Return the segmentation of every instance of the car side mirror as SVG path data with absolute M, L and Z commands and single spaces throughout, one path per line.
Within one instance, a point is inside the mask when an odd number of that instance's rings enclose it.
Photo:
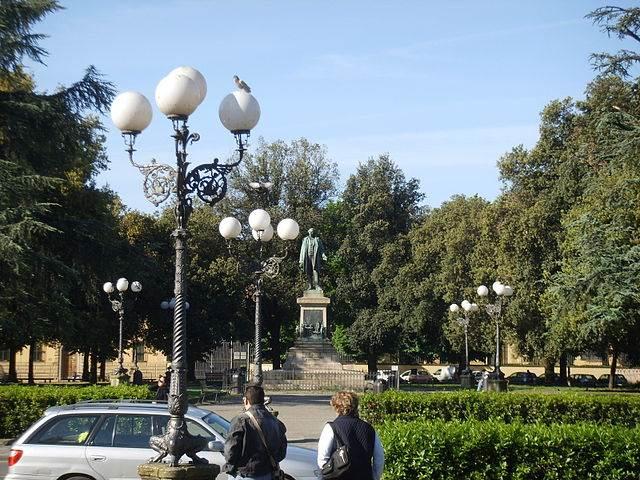
M 224 445 L 222 442 L 218 441 L 209 441 L 207 445 L 207 449 L 208 451 L 217 452 L 223 452 L 224 450 Z

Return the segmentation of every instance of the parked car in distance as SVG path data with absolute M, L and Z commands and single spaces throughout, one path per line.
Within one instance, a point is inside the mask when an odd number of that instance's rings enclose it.
M 614 381 L 614 387 L 623 387 L 628 386 L 628 381 L 624 375 L 620 374 L 615 374 Z M 598 386 L 608 387 L 609 383 L 610 374 L 603 374 L 598 377 L 597 382 Z
M 515 372 L 506 377 L 506 380 L 512 385 L 536 385 L 537 377 L 535 373 L 527 371 L 518 371 L 520 372 Z
M 438 369 L 433 373 L 433 377 L 434 377 L 440 382 L 453 382 L 456 378 L 456 370 L 457 370 L 456 366 L 450 365 Z
M 400 379 L 405 382 L 411 384 L 427 384 L 437 382 L 437 381 L 432 374 L 425 370 L 412 369 L 404 371 L 400 376 Z
M 157 453 L 149 447 L 149 436 L 165 434 L 169 415 L 166 402 L 109 400 L 83 402 L 72 405 L 58 406 L 47 409 L 43 417 L 26 430 L 12 445 L 8 460 L 8 473 L 5 480 L 24 480 L 28 479 L 49 480 L 102 480 L 139 478 L 137 474 L 137 466 L 146 462 Z M 185 416 L 187 429 L 192 435 L 201 435 L 209 441 L 208 450 L 197 454 L 212 464 L 223 465 L 225 461 L 221 452 L 230 424 L 227 420 L 213 412 L 190 406 Z M 294 480 L 311 480 L 317 478 L 317 451 L 289 445 L 286 457 L 280 464 L 283 470 Z M 227 479 L 227 474 L 222 472 L 216 479 Z M 181 462 L 189 462 L 189 457 L 183 456 Z
M 564 383 L 562 382 L 559 374 L 557 373 L 550 374 L 548 377 L 546 373 L 543 373 L 537 377 L 536 383 L 539 385 L 567 386 L 568 385 L 566 381 Z
M 574 387 L 589 388 L 593 388 L 597 386 L 597 381 L 595 376 L 590 374 L 570 374 L 568 380 L 570 386 Z

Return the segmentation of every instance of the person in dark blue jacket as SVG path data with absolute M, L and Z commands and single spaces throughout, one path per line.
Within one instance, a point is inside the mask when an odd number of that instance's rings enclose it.
M 331 425 L 327 422 L 319 438 L 317 462 L 319 469 L 323 467 L 337 447 L 335 436 L 336 432 L 348 448 L 350 463 L 350 469 L 343 474 L 345 479 L 354 480 L 380 480 L 384 466 L 384 451 L 380 439 L 372 426 L 358 417 L 358 397 L 354 392 L 340 391 L 333 396 L 330 403 L 338 415 Z

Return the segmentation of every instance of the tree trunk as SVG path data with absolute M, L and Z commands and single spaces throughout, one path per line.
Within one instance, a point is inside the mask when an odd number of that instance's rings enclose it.
M 83 363 L 82 376 L 82 380 L 88 382 L 90 379 L 89 362 L 89 358 L 90 354 L 89 350 L 85 350 L 83 353 Z
M 567 384 L 567 354 L 563 352 L 560 356 L 559 361 L 559 376 L 561 385 L 566 386 Z
M 9 361 L 8 380 L 11 382 L 17 383 L 18 379 L 17 375 L 16 360 L 18 349 L 14 347 L 9 347 Z
M 615 378 L 616 370 L 617 366 L 618 352 L 617 348 L 613 347 L 612 350 L 612 355 L 610 367 L 609 383 L 608 388 L 611 390 L 613 390 L 615 386 Z
M 92 353 L 91 355 L 90 362 L 90 380 L 89 380 L 91 384 L 96 384 L 97 382 L 98 359 L 96 354 Z
M 102 381 L 106 381 L 106 359 L 102 358 L 100 361 L 99 372 L 99 379 Z
M 545 371 L 545 385 L 554 385 L 554 377 L 555 359 L 546 358 L 543 360 Z
M 191 381 L 195 381 L 196 379 L 195 371 L 196 369 L 196 362 L 191 355 L 187 352 L 188 361 L 187 364 L 187 380 Z
M 376 373 L 377 371 L 377 355 L 373 352 L 369 352 L 367 358 L 368 372 L 371 373 Z
M 31 385 L 35 384 L 34 375 L 34 357 L 36 353 L 37 347 L 36 343 L 32 342 L 29 346 L 28 365 L 28 384 Z

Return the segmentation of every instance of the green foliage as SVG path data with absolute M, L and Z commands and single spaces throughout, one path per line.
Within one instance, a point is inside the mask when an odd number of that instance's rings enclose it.
M 640 43 L 640 7 L 625 8 L 616 6 L 605 6 L 592 11 L 586 18 L 591 19 L 595 25 L 599 26 L 609 37 L 614 36 L 622 40 L 633 40 Z M 591 58 L 594 68 L 598 70 L 604 75 L 618 75 L 624 78 L 630 76 L 632 67 L 640 61 L 640 55 L 627 49 L 622 49 L 614 54 L 605 52 L 592 54 Z
M 388 391 L 381 395 L 365 394 L 361 399 L 359 411 L 362 417 L 368 421 L 378 424 L 387 421 L 408 421 L 412 420 L 445 421 L 497 421 L 509 423 L 571 424 L 585 422 L 601 425 L 615 425 L 635 428 L 640 418 L 640 399 L 633 396 L 562 394 L 553 395 L 521 393 L 506 394 L 479 392 L 449 392 L 420 394 L 412 392 Z
M 85 387 L 75 386 L 40 386 L 36 387 L 18 386 L 0 386 L 0 438 L 11 438 L 17 436 L 42 416 L 49 406 L 72 404 L 83 400 L 106 399 L 151 399 L 155 397 L 147 386 L 94 386 Z
M 385 479 L 404 480 L 428 479 L 445 480 L 469 479 L 476 480 L 561 480 L 604 479 L 629 480 L 636 479 L 640 466 L 640 428 L 627 429 L 590 424 L 559 425 L 524 425 L 519 423 L 507 424 L 496 422 L 451 422 L 418 420 L 410 422 L 396 422 L 379 425 L 377 429 L 385 449 Z
M 329 292 L 335 304 L 334 315 L 336 323 L 351 327 L 348 334 L 351 347 L 367 358 L 370 370 L 375 370 L 378 354 L 397 350 L 394 335 L 402 321 L 394 305 L 383 300 L 386 288 L 394 278 L 387 273 L 392 270 L 382 259 L 391 257 L 390 252 L 400 253 L 399 261 L 405 256 L 401 237 L 406 234 L 422 212 L 419 202 L 423 199 L 417 179 L 406 179 L 403 173 L 386 154 L 378 158 L 359 165 L 357 173 L 349 177 L 338 211 L 342 216 L 343 231 L 344 235 L 336 254 L 340 260 L 334 263 L 335 290 Z
M 48 53 L 37 43 L 46 36 L 39 34 L 31 33 L 31 26 L 48 14 L 62 8 L 56 0 L 4 0 L 0 5 L 0 44 L 0 69 L 4 71 L 12 71 L 21 67 L 23 57 L 26 56 L 36 62 L 43 63 L 43 59 Z

